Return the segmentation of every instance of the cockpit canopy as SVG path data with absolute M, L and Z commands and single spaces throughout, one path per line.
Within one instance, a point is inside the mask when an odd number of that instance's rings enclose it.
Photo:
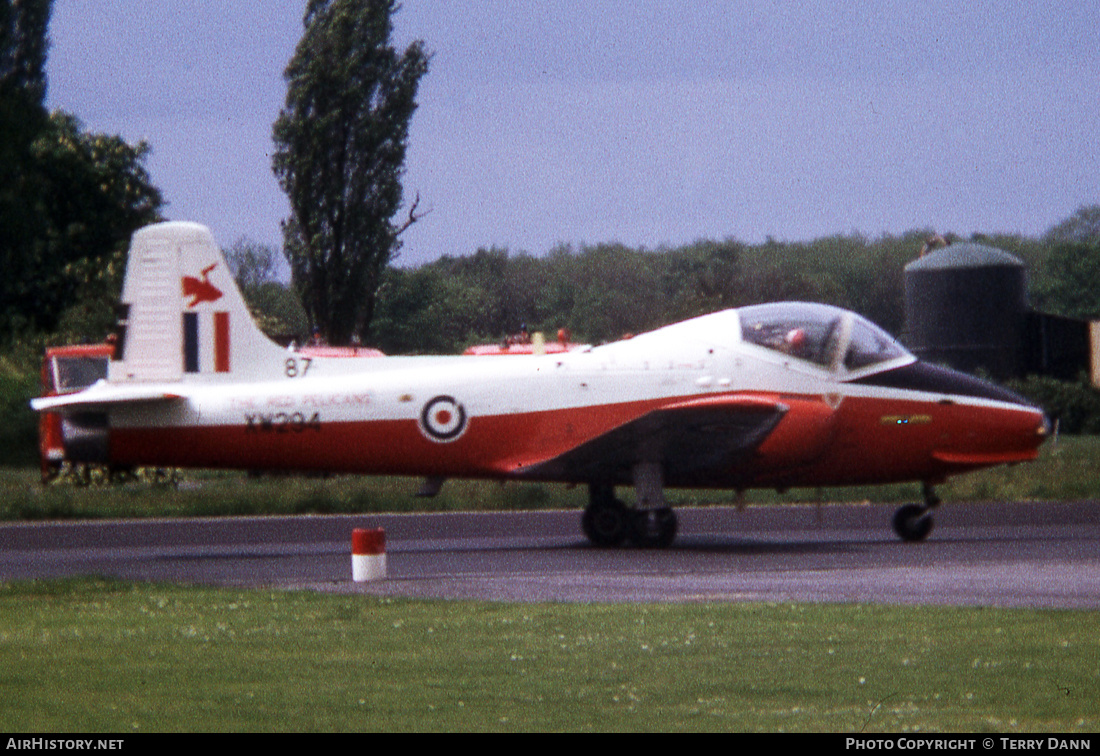
M 848 372 L 860 371 L 885 363 L 915 358 L 885 331 L 859 315 L 833 306 L 818 304 L 783 302 L 744 307 L 738 310 L 744 341 L 837 371 L 842 368 Z

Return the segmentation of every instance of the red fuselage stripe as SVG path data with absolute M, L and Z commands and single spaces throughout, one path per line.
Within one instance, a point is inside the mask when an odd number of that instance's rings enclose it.
M 667 400 L 490 416 L 471 416 L 465 433 L 450 444 L 431 440 L 414 419 L 329 422 L 300 413 L 267 417 L 236 425 L 159 428 L 118 428 L 111 430 L 111 458 L 119 464 L 246 469 L 284 469 L 396 475 L 480 478 L 508 478 L 518 468 L 551 459 L 666 404 Z M 1007 463 L 1032 460 L 1042 439 L 1037 431 L 1043 421 L 1038 411 L 875 398 L 847 397 L 834 412 L 821 397 L 779 397 L 790 409 L 750 460 L 708 476 L 706 480 L 668 481 L 670 485 L 731 486 L 817 486 L 935 479 L 982 466 L 982 458 Z

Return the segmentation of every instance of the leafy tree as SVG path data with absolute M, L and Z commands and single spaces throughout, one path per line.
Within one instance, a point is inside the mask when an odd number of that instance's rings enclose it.
M 1079 208 L 1074 215 L 1050 229 L 1045 237 L 1048 242 L 1066 242 L 1087 244 L 1100 242 L 1100 205 L 1093 205 Z
M 571 329 L 576 341 L 598 343 L 720 309 L 783 299 L 825 302 L 857 311 L 900 338 L 905 339 L 904 267 L 916 258 L 931 230 L 917 229 L 905 233 L 870 239 L 857 234 L 837 235 L 804 242 L 745 245 L 735 241 L 700 241 L 682 247 L 649 251 L 614 245 L 587 246 L 577 249 L 563 244 L 541 257 L 513 256 L 503 249 L 480 250 L 466 257 L 446 257 L 413 270 L 391 270 L 380 294 L 375 343 L 389 353 L 424 351 L 454 353 L 475 340 L 488 344 L 516 331 L 522 322 L 552 338 L 560 326 Z M 979 240 L 1023 258 L 1030 272 L 1032 301 L 1039 310 L 1074 317 L 1100 317 L 1100 298 L 1093 283 L 1100 278 L 1100 244 L 1051 243 L 1017 236 L 982 236 Z
M 53 329 L 61 322 L 77 336 L 101 337 L 110 320 L 110 306 L 117 297 L 126 246 L 134 229 L 158 219 L 162 200 L 142 165 L 149 148 L 143 143 L 133 147 L 118 137 L 83 132 L 76 117 L 60 112 L 48 116 L 43 104 L 46 88 L 45 66 L 48 43 L 46 36 L 51 7 L 50 0 L 18 0 L 0 3 L 0 270 L 0 340 L 9 342 L 26 332 Z
M 37 236 L 24 249 L 24 255 L 10 262 L 23 284 L 11 320 L 29 328 L 52 329 L 62 320 L 74 337 L 100 338 L 111 323 L 113 305 L 119 294 L 130 237 L 136 229 L 160 219 L 161 195 L 152 183 L 143 163 L 150 149 L 144 142 L 132 146 L 117 136 L 84 132 L 77 118 L 59 111 L 51 115 L 46 129 L 32 146 L 33 167 L 40 200 L 33 218 Z
M 380 292 L 377 319 L 376 338 L 369 343 L 389 354 L 428 353 L 433 354 L 455 354 L 470 342 L 496 339 L 477 330 L 479 321 L 486 309 L 483 294 L 468 279 L 455 276 L 446 270 L 447 259 L 411 271 L 392 268 L 384 273 L 385 282 Z
M 1096 287 L 1100 278 L 1100 238 L 1090 244 L 1069 242 L 1056 243 L 1051 246 L 1043 279 L 1037 285 L 1043 309 L 1066 317 L 1092 319 L 1100 317 L 1100 290 Z
M 24 280 L 20 261 L 33 252 L 31 248 L 37 235 L 36 218 L 40 194 L 33 167 L 32 146 L 46 125 L 47 115 L 45 107 L 47 32 L 52 0 L 3 0 L 0 4 L 0 265 L 5 273 L 0 279 L 0 339 L 10 340 L 17 327 L 20 310 L 31 298 L 34 282 Z
M 1091 385 L 1087 375 L 1081 375 L 1077 381 L 1066 381 L 1047 376 L 1030 375 L 1026 379 L 1010 381 L 1009 387 L 1019 392 L 1041 406 L 1051 420 L 1059 422 L 1059 432 L 1071 434 L 1100 434 L 1100 390 Z
M 225 254 L 230 269 L 243 294 L 247 296 L 249 291 L 276 280 L 278 265 L 278 252 L 274 247 L 242 237 L 232 244 Z
M 310 324 L 294 290 L 278 281 L 268 281 L 251 289 L 244 296 L 255 321 L 264 333 L 279 343 L 288 344 L 292 341 L 303 343 L 310 333 Z
M 391 45 L 392 17 L 398 8 L 396 0 L 309 0 L 304 19 L 304 33 L 284 74 L 289 86 L 285 106 L 274 125 L 274 171 L 290 200 L 291 216 L 283 223 L 285 250 L 295 284 L 308 315 L 331 343 L 346 343 L 370 326 L 383 270 L 398 252 L 400 234 L 417 220 L 415 201 L 403 224 L 392 221 L 402 204 L 402 175 L 410 124 L 419 83 L 427 71 L 430 57 L 421 41 L 414 42 L 400 55 Z
M 618 339 L 628 334 L 636 334 L 668 323 L 668 304 L 661 295 L 660 260 L 651 253 L 631 249 L 619 244 L 604 244 L 583 249 L 573 274 L 581 276 L 581 280 L 575 281 L 576 295 L 572 322 L 576 324 L 574 330 L 591 340 L 599 342 Z
M 264 332 L 277 341 L 286 342 L 306 339 L 310 329 L 308 319 L 295 292 L 278 280 L 279 254 L 277 248 L 245 238 L 235 241 L 225 253 L 228 264 L 254 319 Z
M 25 189 L 22 179 L 29 161 L 30 146 L 44 127 L 46 120 L 45 97 L 47 84 L 45 70 L 47 47 L 47 29 L 53 0 L 3 0 L 0 4 L 0 179 L 0 198 L 9 203 Z

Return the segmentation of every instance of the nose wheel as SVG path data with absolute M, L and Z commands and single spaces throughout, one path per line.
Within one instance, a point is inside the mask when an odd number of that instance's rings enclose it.
M 907 504 L 898 509 L 893 518 L 892 524 L 895 532 L 904 542 L 920 542 L 926 540 L 932 531 L 934 524 L 932 510 L 940 504 L 940 499 L 935 493 L 931 485 L 926 483 L 923 487 L 924 499 L 924 504 Z

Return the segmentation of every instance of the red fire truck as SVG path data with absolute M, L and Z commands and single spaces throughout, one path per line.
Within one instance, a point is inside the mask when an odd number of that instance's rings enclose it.
M 100 344 L 51 347 L 46 349 L 41 372 L 42 396 L 54 396 L 80 390 L 107 376 L 108 364 L 114 353 L 114 346 L 110 342 Z M 63 440 L 63 418 L 56 413 L 42 412 L 39 418 L 39 445 L 42 479 L 44 483 L 50 482 L 66 471 L 71 471 L 87 477 L 89 470 L 76 471 L 66 456 Z

